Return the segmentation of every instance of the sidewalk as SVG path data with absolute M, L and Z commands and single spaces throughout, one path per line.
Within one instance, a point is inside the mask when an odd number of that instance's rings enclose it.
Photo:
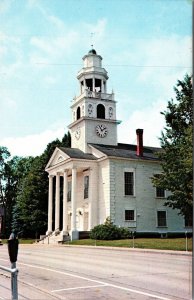
M 21 300 L 27 299 L 40 300 L 50 300 L 63 299 L 57 295 L 53 295 L 50 293 L 41 289 L 37 288 L 37 287 L 30 284 L 27 284 L 18 280 L 18 299 Z M 6 275 L 2 275 L 2 271 L 0 274 L 0 300 L 4 299 L 9 300 L 11 299 L 11 279 L 10 277 Z

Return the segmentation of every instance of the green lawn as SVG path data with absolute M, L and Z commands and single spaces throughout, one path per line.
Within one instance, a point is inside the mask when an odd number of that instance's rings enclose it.
M 151 249 L 172 250 L 185 251 L 186 249 L 186 239 L 184 238 L 163 238 L 165 239 L 159 238 L 138 238 L 134 239 L 134 248 Z M 67 242 L 64 244 L 75 245 L 95 246 L 99 246 L 120 247 L 133 248 L 133 240 L 131 239 L 117 240 L 113 241 L 109 241 L 97 240 L 97 241 L 89 239 L 85 239 L 81 240 L 77 240 L 72 242 Z M 33 239 L 19 239 L 19 244 L 32 244 L 36 241 Z M 188 238 L 188 251 L 192 251 L 192 238 Z M 3 243 L 6 244 L 8 240 L 4 239 L 6 240 L 2 240 Z
M 19 239 L 19 244 L 33 244 L 35 241 L 35 239 Z M 2 239 L 2 243 L 5 244 L 7 244 L 7 239 Z
M 173 250 L 185 251 L 186 249 L 186 242 L 185 238 L 175 238 L 171 239 L 165 238 L 166 239 L 156 238 L 137 238 L 135 239 L 134 240 L 134 247 L 137 248 L 152 249 Z M 89 239 L 84 239 L 86 240 L 78 240 L 71 242 L 68 243 L 71 245 L 80 245 L 101 246 L 122 247 L 133 248 L 133 240 L 131 239 L 120 240 L 110 241 L 97 240 L 97 241 Z M 188 250 L 192 252 L 192 238 L 188 238 Z

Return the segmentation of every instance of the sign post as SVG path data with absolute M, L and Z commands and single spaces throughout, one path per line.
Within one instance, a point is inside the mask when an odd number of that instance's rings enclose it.
M 17 279 L 18 271 L 16 268 L 16 264 L 18 252 L 18 239 L 17 239 L 15 234 L 13 233 L 11 233 L 11 234 L 8 241 L 8 251 L 10 259 L 11 265 L 11 269 L 15 269 L 15 272 L 12 272 L 11 275 L 11 286 L 12 296 L 12 300 L 18 300 L 18 286 Z

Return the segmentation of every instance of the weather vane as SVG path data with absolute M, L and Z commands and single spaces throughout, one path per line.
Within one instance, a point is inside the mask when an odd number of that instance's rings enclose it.
M 90 36 L 91 34 L 91 46 L 93 49 L 93 37 L 95 33 L 93 32 L 91 32 Z

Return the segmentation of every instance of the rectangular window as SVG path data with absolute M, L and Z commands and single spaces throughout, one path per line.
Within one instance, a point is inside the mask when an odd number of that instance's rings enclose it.
M 166 227 L 167 225 L 166 215 L 166 211 L 157 211 L 157 226 L 160 227 Z
M 125 210 L 125 221 L 134 221 L 135 220 L 134 216 L 135 218 L 134 210 Z
M 157 187 L 156 188 L 156 197 L 159 198 L 165 198 L 165 190 L 163 188 Z M 161 174 L 156 174 L 154 175 L 156 178 L 160 178 Z
M 88 198 L 89 190 L 89 176 L 84 176 L 84 199 L 87 199 Z
M 125 172 L 124 175 L 125 192 L 125 195 L 134 195 L 134 173 L 132 172 Z
M 159 198 L 165 198 L 165 190 L 162 188 L 156 187 L 156 197 Z
M 70 202 L 71 200 L 71 181 L 69 181 L 68 184 L 68 188 L 67 197 L 67 201 Z

